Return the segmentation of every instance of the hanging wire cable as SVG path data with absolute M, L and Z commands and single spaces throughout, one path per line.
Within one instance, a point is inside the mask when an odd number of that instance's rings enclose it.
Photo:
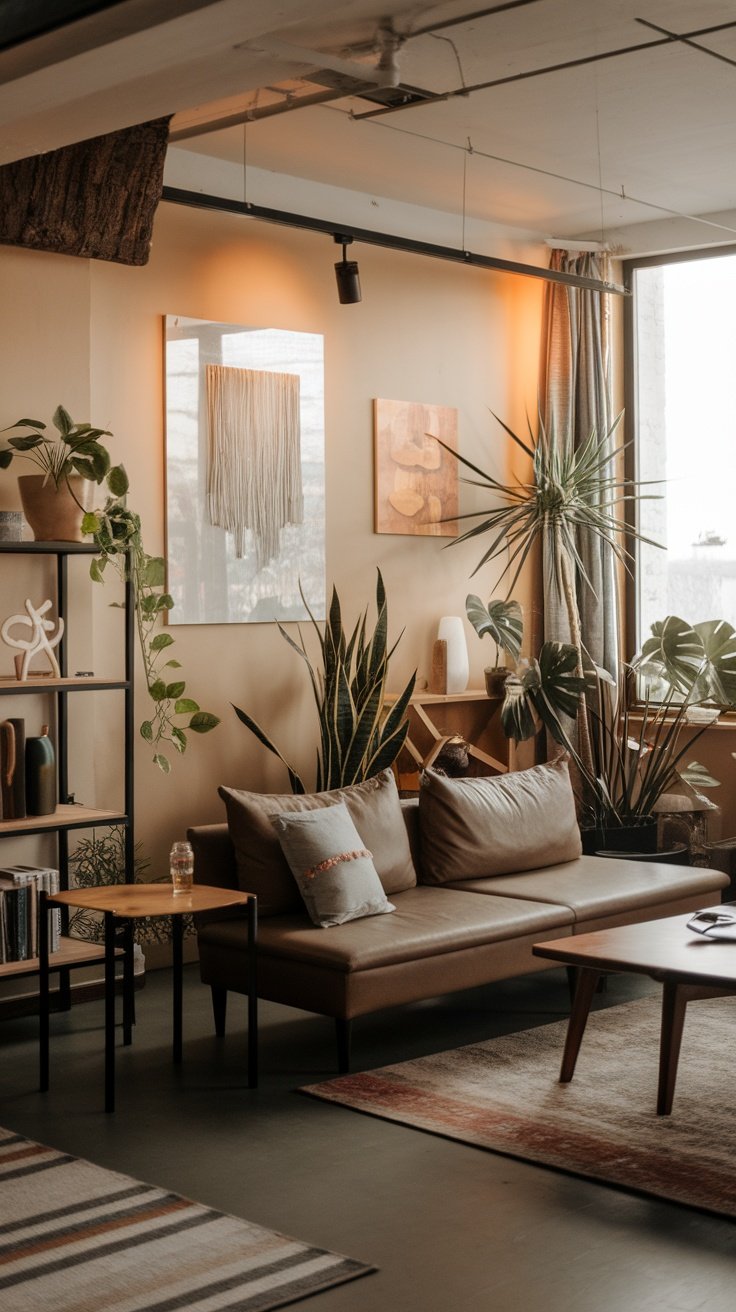
M 635 204 L 668 216 L 683 219 L 736 235 L 736 227 L 700 216 L 687 213 L 627 193 L 624 186 L 616 190 L 537 166 L 532 165 L 488 152 L 476 147 L 473 152 L 478 157 L 560 181 Z M 376 127 L 395 132 L 453 150 L 466 150 L 466 146 L 383 121 L 368 119 L 369 123 Z M 357 117 L 348 110 L 343 110 L 333 105 L 321 107 L 336 113 L 342 114 L 356 123 L 366 121 L 364 117 Z

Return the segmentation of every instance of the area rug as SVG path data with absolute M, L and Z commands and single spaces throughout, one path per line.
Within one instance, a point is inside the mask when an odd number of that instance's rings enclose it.
M 688 1006 L 672 1115 L 659 1118 L 655 1112 L 660 1022 L 658 995 L 598 1011 L 590 1016 L 572 1083 L 560 1086 L 557 1076 L 568 1022 L 561 1022 L 360 1074 L 350 1075 L 304 1088 L 307 1094 L 426 1131 L 556 1169 L 729 1216 L 736 1216 L 736 1117 L 733 1112 L 736 1077 L 736 997 L 697 1002 Z
M 363 1263 L 306 1244 L 61 1152 L 0 1129 L 0 1306 L 4 1312 L 109 1312 L 225 1312 L 260 1312 L 281 1307 L 374 1270 Z

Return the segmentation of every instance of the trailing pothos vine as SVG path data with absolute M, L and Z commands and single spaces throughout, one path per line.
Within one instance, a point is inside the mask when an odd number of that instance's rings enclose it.
M 165 656 L 174 641 L 168 632 L 155 632 L 158 622 L 175 604 L 165 589 L 165 564 L 163 558 L 148 555 L 142 546 L 140 517 L 125 505 L 129 482 L 123 465 L 112 466 L 108 451 L 99 439 L 111 433 L 88 424 L 75 422 L 65 408 L 59 404 L 53 416 L 54 437 L 48 437 L 45 422 L 24 417 L 0 431 L 14 433 L 0 450 L 0 470 L 9 468 L 15 458 L 32 462 L 58 490 L 64 486 L 84 512 L 70 479 L 73 474 L 105 488 L 108 495 L 103 508 L 83 513 L 82 533 L 93 538 L 99 554 L 91 563 L 90 574 L 94 582 L 103 582 L 106 567 L 110 560 L 123 582 L 130 578 L 138 639 L 153 711 L 140 727 L 140 734 L 154 748 L 153 762 L 167 774 L 171 764 L 161 748 L 167 743 L 178 753 L 185 752 L 188 732 L 207 733 L 219 723 L 219 717 L 200 709 L 199 704 L 185 694 L 185 681 L 169 673 L 181 668 L 178 660 Z
M 180 662 L 168 654 L 174 640 L 168 632 L 156 631 L 159 621 L 174 605 L 173 599 L 165 590 L 165 563 L 162 557 L 149 555 L 142 546 L 140 517 L 125 506 L 124 493 L 120 496 L 108 497 L 103 508 L 85 513 L 82 522 L 82 533 L 92 536 L 99 553 L 91 563 L 90 575 L 94 582 L 104 582 L 104 574 L 109 561 L 123 581 L 130 578 L 133 595 L 133 607 L 148 692 L 153 705 L 150 715 L 140 726 L 141 735 L 154 749 L 153 761 L 166 774 L 172 768 L 162 748 L 167 744 L 180 754 L 186 750 L 188 732 L 207 733 L 220 722 L 217 716 L 201 709 L 197 701 L 185 695 L 186 681 L 171 673 L 181 668 Z

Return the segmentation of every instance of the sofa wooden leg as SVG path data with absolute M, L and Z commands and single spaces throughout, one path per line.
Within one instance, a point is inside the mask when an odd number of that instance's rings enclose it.
M 340 1074 L 349 1073 L 350 1069 L 351 1021 L 343 1019 L 335 1019 L 335 1027 L 337 1044 L 338 1062 L 338 1070 Z
M 212 985 L 211 992 L 215 1030 L 217 1037 L 224 1037 L 226 1028 L 227 991 L 225 987 Z

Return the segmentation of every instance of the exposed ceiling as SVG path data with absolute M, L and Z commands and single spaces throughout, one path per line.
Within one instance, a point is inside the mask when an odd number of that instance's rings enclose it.
M 506 0 L 482 7 L 472 0 L 429 6 L 394 0 L 389 9 L 374 0 L 210 0 L 120 0 L 119 4 L 75 4 L 87 13 L 66 24 L 58 14 L 65 5 L 32 2 L 18 8 L 57 25 L 4 47 L 0 25 L 0 163 L 172 112 L 174 137 L 182 148 L 242 164 L 244 149 L 252 166 L 458 213 L 546 235 L 606 238 L 607 231 L 676 214 L 699 216 L 736 209 L 736 6 L 729 0 Z M 720 231 L 693 222 L 692 240 L 734 240 L 728 218 Z M 237 125 L 187 138 L 184 134 L 224 120 Z M 300 98 L 337 97 L 295 108 Z M 658 29 L 690 35 L 687 41 L 670 39 Z M 489 81 L 498 84 L 462 94 L 467 89 Z M 387 103 L 391 111 L 365 118 Z M 405 97 L 425 102 L 402 107 Z

